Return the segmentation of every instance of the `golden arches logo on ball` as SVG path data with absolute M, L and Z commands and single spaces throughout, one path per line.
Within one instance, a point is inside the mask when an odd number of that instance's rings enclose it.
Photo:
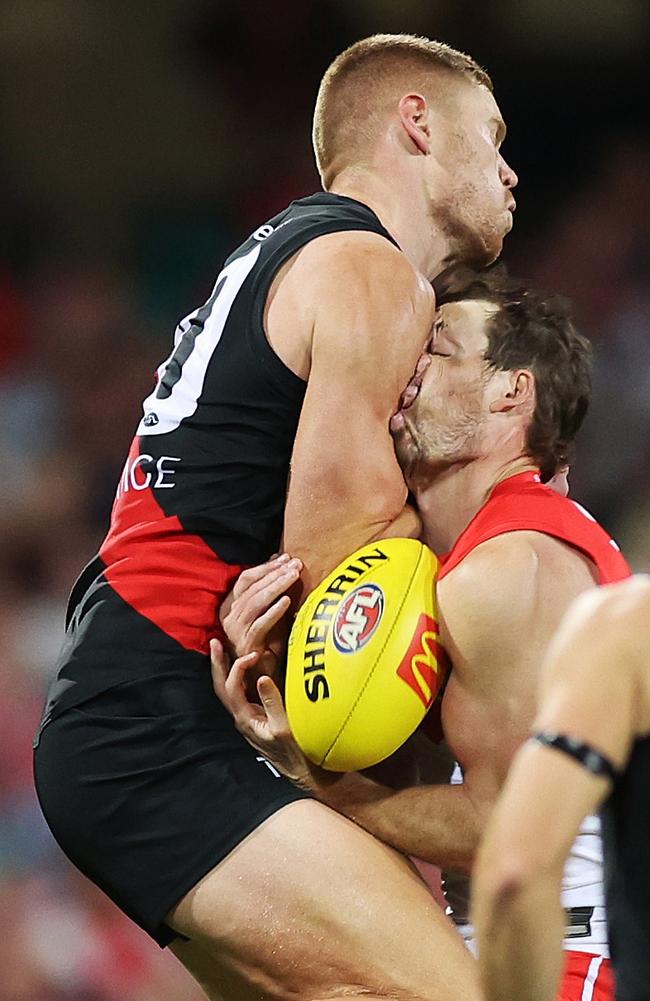
M 340 564 L 309 596 L 295 619 L 289 642 L 286 684 L 286 708 L 294 736 L 309 759 L 330 770 L 343 771 L 363 769 L 388 757 L 412 735 L 439 694 L 446 676 L 447 663 L 438 630 L 435 585 L 439 564 L 433 553 L 420 542 L 410 539 L 388 539 L 361 548 Z

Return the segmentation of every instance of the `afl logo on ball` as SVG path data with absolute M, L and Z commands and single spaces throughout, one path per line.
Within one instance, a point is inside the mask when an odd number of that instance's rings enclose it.
M 348 595 L 342 603 L 335 618 L 333 630 L 333 639 L 336 647 L 342 654 L 354 653 L 368 642 L 376 630 L 381 620 L 384 607 L 384 596 L 380 586 L 373 584 L 366 584 L 357 588 Z

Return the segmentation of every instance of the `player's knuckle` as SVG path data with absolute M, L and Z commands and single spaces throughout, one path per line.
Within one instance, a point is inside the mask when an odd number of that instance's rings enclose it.
M 254 585 L 257 579 L 255 568 L 249 568 L 241 573 L 235 585 L 234 590 L 236 594 L 240 595 Z

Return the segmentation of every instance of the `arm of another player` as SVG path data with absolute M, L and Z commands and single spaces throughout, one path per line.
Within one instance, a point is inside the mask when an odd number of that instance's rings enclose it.
M 218 694 L 233 714 L 241 733 L 297 784 L 399 850 L 446 868 L 469 872 L 486 819 L 496 799 L 514 750 L 525 738 L 532 717 L 540 654 L 536 647 L 534 621 L 538 608 L 539 556 L 522 532 L 515 537 L 503 536 L 478 548 L 438 586 L 442 628 L 455 667 L 443 701 L 443 712 L 452 717 L 455 711 L 445 709 L 460 698 L 458 714 L 476 744 L 475 731 L 480 731 L 477 760 L 461 786 L 439 783 L 396 789 L 362 773 L 348 773 L 337 777 L 312 767 L 296 752 L 279 694 L 263 681 L 264 711 L 244 698 L 246 670 L 255 667 L 249 660 L 227 678 L 222 668 L 215 664 Z M 240 621 L 255 619 L 264 609 L 253 589 L 240 597 Z M 468 689 L 475 716 L 466 721 L 468 702 L 463 690 Z M 281 581 L 270 581 L 270 601 Z M 463 747 L 456 754 L 464 761 Z M 530 678 L 522 687 L 522 676 Z
M 325 236 L 304 248 L 291 281 L 300 281 L 301 295 L 312 303 L 311 369 L 294 446 L 285 516 L 284 547 L 304 562 L 303 587 L 307 594 L 336 564 L 364 543 L 392 534 L 417 535 L 419 523 L 414 511 L 406 506 L 407 490 L 395 456 L 388 424 L 432 329 L 436 302 L 431 288 L 392 244 L 373 233 L 348 233 Z
M 564 917 L 559 900 L 565 860 L 584 816 L 596 811 L 612 787 L 609 778 L 594 774 L 565 753 L 528 741 L 516 756 L 501 797 L 491 819 L 478 856 L 473 889 L 473 914 L 478 936 L 481 972 L 486 1001 L 553 1001 L 561 972 Z M 650 644 L 650 583 L 634 580 L 583 595 L 572 607 L 549 650 L 542 679 L 540 707 L 532 732 L 554 732 L 583 741 L 607 758 L 617 770 L 625 765 L 634 736 L 650 730 L 650 699 L 647 656 L 641 654 Z
M 265 747 L 255 746 L 302 787 L 400 851 L 447 868 L 470 872 L 482 831 L 505 778 L 514 751 L 525 739 L 534 714 L 535 695 L 542 657 L 551 634 L 572 597 L 591 584 L 591 577 L 579 557 L 565 546 L 537 533 L 520 532 L 498 537 L 477 548 L 437 587 L 444 640 L 454 666 L 442 704 L 447 739 L 459 760 L 469 764 L 463 785 L 431 784 L 397 790 L 360 773 L 348 773 L 333 781 L 332 776 L 297 759 L 279 694 L 265 683 L 267 727 L 258 707 L 249 705 L 240 696 L 246 672 L 239 671 L 217 690 L 249 742 L 264 737 Z M 285 766 L 290 759 L 292 772 Z
M 480 545 L 437 585 L 442 638 L 454 666 L 443 699 L 443 723 L 446 740 L 465 771 L 462 785 L 425 785 L 396 792 L 352 776 L 323 790 L 322 798 L 374 834 L 404 852 L 449 869 L 471 872 L 479 840 L 507 773 L 514 752 L 526 738 L 533 717 L 539 671 L 548 640 L 572 598 L 591 583 L 591 576 L 579 556 L 562 544 L 537 533 L 520 532 L 503 535 Z

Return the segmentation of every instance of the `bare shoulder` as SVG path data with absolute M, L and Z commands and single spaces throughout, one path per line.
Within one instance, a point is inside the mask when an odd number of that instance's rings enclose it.
M 464 604 L 474 603 L 478 597 L 485 608 L 490 609 L 503 605 L 515 614 L 520 615 L 526 602 L 534 599 L 540 588 L 552 587 L 564 593 L 575 592 L 572 597 L 595 583 L 594 569 L 591 563 L 576 549 L 553 537 L 537 531 L 514 531 L 499 535 L 476 546 L 439 584 L 439 595 L 444 603 L 460 601 Z
M 588 740 L 598 734 L 599 747 L 620 765 L 625 759 L 625 750 L 636 735 L 650 734 L 650 579 L 638 577 L 595 589 L 579 597 L 572 605 L 557 631 L 549 648 L 542 680 L 542 701 L 538 723 L 540 727 L 566 731 Z
M 438 594 L 443 640 L 451 647 L 450 654 L 471 660 L 482 655 L 484 649 L 499 649 L 501 657 L 513 663 L 525 660 L 532 666 L 538 665 L 552 635 L 572 601 L 582 592 L 594 586 L 594 567 L 577 550 L 552 537 L 533 531 L 518 531 L 502 534 L 479 545 L 438 584 Z
M 472 665 L 483 659 L 485 653 L 498 650 L 501 658 L 519 643 L 517 636 L 521 628 L 525 628 L 534 607 L 535 580 L 539 565 L 537 553 L 524 539 L 507 535 L 481 543 L 438 583 L 437 591 L 442 638 L 456 669 Z
M 437 592 L 442 620 L 450 625 L 456 620 L 466 623 L 468 632 L 472 630 L 479 621 L 493 622 L 495 611 L 509 607 L 509 597 L 515 591 L 521 599 L 521 582 L 527 587 L 537 569 L 536 553 L 520 539 L 513 539 L 510 535 L 489 540 L 476 547 L 438 583 Z
M 384 371 L 391 376 L 389 387 L 392 405 L 396 402 L 432 329 L 435 316 L 435 297 L 432 287 L 393 243 L 376 233 L 361 231 L 345 231 L 320 236 L 312 240 L 280 268 L 269 291 L 265 309 L 265 328 L 272 347 L 289 368 L 306 381 L 318 360 L 327 369 L 344 361 L 349 368 L 365 357 L 372 358 L 376 373 L 376 355 L 380 350 L 384 355 Z
M 311 302 L 311 376 L 317 369 L 328 379 L 332 370 L 354 373 L 355 385 L 365 378 L 367 395 L 384 399 L 387 420 L 413 370 L 433 327 L 435 315 L 435 296 L 432 288 L 393 244 L 377 234 L 364 232 L 347 232 L 322 236 L 308 245 L 293 277 L 303 296 Z
M 504 586 L 515 576 L 528 575 L 538 568 L 538 540 L 534 537 L 540 533 L 522 531 L 505 533 L 485 541 L 476 546 L 441 582 L 440 587 L 449 589 L 484 588 L 489 592 L 490 586 L 494 585 L 495 575 L 499 576 Z
M 401 310 L 409 301 L 412 308 L 433 314 L 435 310 L 435 297 L 431 286 L 395 245 L 377 233 L 362 231 L 347 231 L 320 236 L 313 240 L 297 255 L 291 277 L 303 287 L 305 282 L 319 294 L 317 303 L 329 299 L 328 291 L 334 292 L 339 300 L 367 292 L 368 301 L 381 300 L 384 306 L 393 299 Z
M 583 626 L 588 628 L 590 622 L 597 618 L 600 622 L 618 630 L 623 634 L 633 631 L 645 637 L 647 642 L 650 637 L 650 575 L 639 574 L 620 582 L 601 587 L 596 591 L 582 597 L 576 604 L 574 613 L 576 620 L 581 622 Z
M 591 651 L 593 657 L 602 662 L 616 663 L 618 671 L 632 671 L 637 675 L 639 684 L 647 693 L 648 713 L 648 724 L 650 728 L 650 575 L 637 575 L 620 582 L 602 587 L 581 596 L 572 606 L 563 623 L 557 639 L 557 645 L 562 649 L 571 649 L 575 655 L 583 651 Z

